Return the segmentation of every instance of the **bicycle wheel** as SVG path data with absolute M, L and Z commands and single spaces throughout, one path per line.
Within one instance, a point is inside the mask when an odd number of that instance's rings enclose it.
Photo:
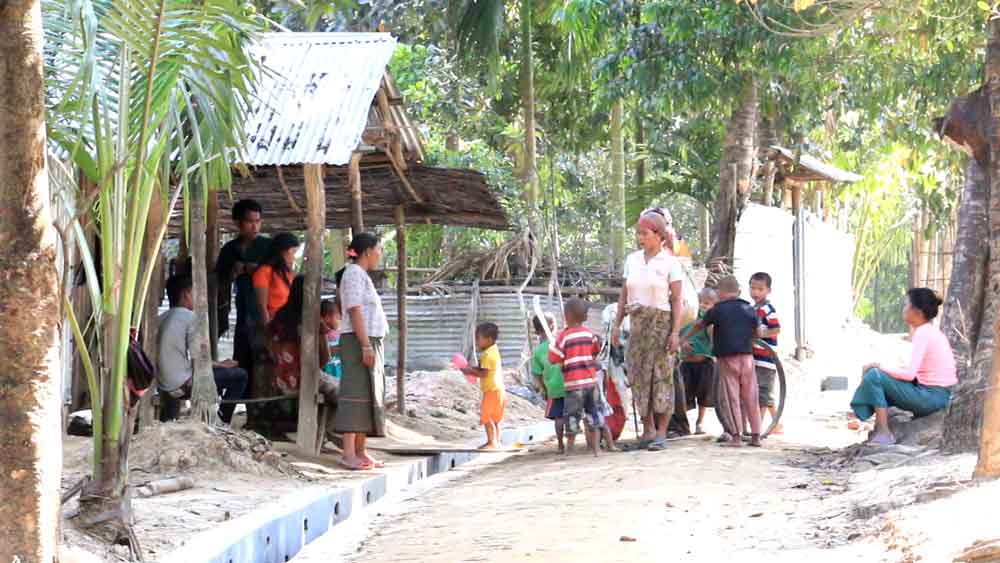
M 776 383 L 778 387 L 778 398 L 775 416 L 770 424 L 762 433 L 762 437 L 767 437 L 779 423 L 785 407 L 787 394 L 787 390 L 785 372 L 780 358 L 775 349 L 765 342 L 758 340 L 756 344 L 768 350 L 774 359 L 776 367 Z M 717 363 L 714 369 L 715 383 L 715 409 L 716 415 L 725 432 L 731 435 L 742 433 L 744 420 L 736 424 L 737 428 L 724 417 L 722 413 L 728 411 L 725 407 L 726 395 L 722 390 Z

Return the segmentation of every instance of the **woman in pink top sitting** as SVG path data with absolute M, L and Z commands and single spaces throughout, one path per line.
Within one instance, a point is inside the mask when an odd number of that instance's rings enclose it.
M 890 445 L 895 443 L 895 439 L 888 426 L 888 407 L 893 406 L 913 413 L 914 417 L 924 417 L 947 407 L 951 394 L 951 389 L 957 382 L 954 356 L 946 336 L 932 323 L 943 301 L 929 288 L 916 288 L 908 291 L 908 299 L 903 312 L 904 321 L 912 328 L 912 349 L 910 367 L 893 369 L 883 367 L 876 363 L 865 366 L 863 379 L 851 402 L 852 410 L 860 420 L 866 420 L 874 414 L 876 418 L 876 429 L 869 442 L 878 445 Z

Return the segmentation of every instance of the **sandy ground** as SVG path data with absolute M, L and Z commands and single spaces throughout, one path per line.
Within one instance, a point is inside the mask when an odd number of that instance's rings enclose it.
M 408 561 L 747 561 L 884 562 L 948 561 L 975 541 L 1000 537 L 991 509 L 1000 503 L 1000 482 L 974 484 L 969 481 L 975 456 L 942 456 L 932 451 L 920 451 L 893 464 L 855 463 L 845 447 L 862 440 L 864 431 L 847 429 L 849 391 L 819 392 L 819 382 L 828 375 L 849 375 L 852 389 L 860 375 L 858 366 L 867 361 L 903 362 L 909 346 L 898 337 L 880 337 L 853 326 L 844 332 L 855 344 L 847 351 L 821 351 L 803 364 L 786 360 L 790 390 L 784 435 L 767 440 L 763 449 L 726 449 L 702 437 L 674 441 L 666 451 L 606 454 L 596 458 L 583 454 L 567 459 L 556 455 L 551 444 L 484 467 L 463 469 L 443 477 L 438 487 L 374 509 L 368 521 L 304 553 L 303 561 L 343 560 Z
M 186 423 L 155 424 L 133 438 L 130 455 L 130 483 L 137 487 L 147 482 L 185 475 L 195 479 L 194 489 L 147 498 L 134 497 L 135 531 L 147 561 L 180 547 L 190 535 L 210 528 L 216 523 L 238 517 L 273 502 L 285 494 L 307 487 L 327 488 L 342 485 L 371 476 L 342 470 L 338 465 L 338 449 L 330 442 L 322 455 L 308 458 L 295 452 L 294 443 L 268 441 L 251 432 L 212 431 L 203 426 Z M 390 446 L 439 443 L 463 444 L 479 438 L 478 412 L 479 392 L 458 371 L 411 373 L 407 379 L 407 402 L 409 415 L 389 414 L 388 438 L 372 441 Z M 124 546 L 109 546 L 105 540 L 79 529 L 74 518 L 78 507 L 76 497 L 63 506 L 62 538 L 64 546 L 82 549 L 105 561 L 127 561 L 130 555 Z M 89 438 L 64 436 L 64 492 L 89 473 L 92 443 Z M 509 403 L 509 424 L 536 423 L 542 416 L 541 407 L 514 396 Z M 375 455 L 391 464 L 402 462 L 402 458 L 377 451 Z M 390 405 L 395 406 L 395 382 L 390 380 Z M 242 417 L 236 415 L 233 426 L 240 428 Z
M 831 375 L 847 375 L 855 387 L 864 362 L 904 363 L 909 347 L 901 338 L 877 335 L 859 327 L 845 327 L 842 341 L 850 346 L 832 346 L 801 364 L 785 359 L 789 388 L 784 435 L 767 440 L 764 449 L 725 449 L 702 437 L 678 440 L 662 453 L 637 452 L 561 458 L 550 443 L 490 464 L 478 460 L 455 471 L 423 481 L 395 501 L 377 503 L 364 517 L 352 519 L 296 560 L 308 561 L 353 560 L 396 561 L 634 561 L 638 560 L 721 561 L 951 561 L 955 553 L 977 541 L 1000 536 L 992 514 L 1000 501 L 1000 483 L 971 484 L 972 456 L 944 457 L 925 450 L 900 463 L 855 463 L 844 448 L 863 439 L 864 431 L 847 429 L 849 391 L 820 392 L 820 380 Z M 265 505 L 291 490 L 342 485 L 362 476 L 337 469 L 335 452 L 309 459 L 295 455 L 290 444 L 220 437 L 193 426 L 173 424 L 155 428 L 134 443 L 130 478 L 133 484 L 182 474 L 195 477 L 195 489 L 134 501 L 137 531 L 148 561 L 183 544 L 187 536 Z M 477 390 L 456 371 L 410 373 L 407 377 L 407 413 L 391 415 L 390 442 L 426 444 L 432 442 L 467 443 L 480 438 Z M 64 507 L 63 543 L 92 551 L 105 561 L 127 561 L 125 548 L 109 547 L 74 528 L 74 500 Z M 90 440 L 67 437 L 65 487 L 70 487 L 86 472 Z M 542 420 L 540 407 L 512 395 L 506 423 L 517 426 Z M 388 382 L 390 407 L 394 404 L 394 382 Z M 719 428 L 709 413 L 709 432 Z M 383 455 L 391 464 L 399 459 Z

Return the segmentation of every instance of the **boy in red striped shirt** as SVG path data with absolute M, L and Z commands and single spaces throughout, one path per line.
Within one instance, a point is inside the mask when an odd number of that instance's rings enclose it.
M 549 361 L 553 364 L 562 365 L 565 387 L 564 411 L 566 446 L 565 455 L 571 454 L 574 448 L 575 436 L 579 432 L 581 418 L 584 423 L 588 443 L 595 457 L 599 455 L 600 431 L 605 425 L 603 416 L 599 414 L 596 389 L 600 343 L 598 337 L 589 329 L 583 326 L 587 318 L 588 306 L 582 299 L 574 298 L 566 302 L 564 309 L 566 327 L 559 335 L 549 351 Z

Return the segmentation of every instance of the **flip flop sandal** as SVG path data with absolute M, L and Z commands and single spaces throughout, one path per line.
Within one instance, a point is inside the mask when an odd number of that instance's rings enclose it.
M 895 445 L 896 441 L 893 435 L 875 434 L 866 442 L 870 445 L 881 446 L 888 446 Z
M 664 438 L 658 439 L 653 441 L 647 448 L 647 450 L 653 452 L 662 451 L 665 449 L 667 440 Z

